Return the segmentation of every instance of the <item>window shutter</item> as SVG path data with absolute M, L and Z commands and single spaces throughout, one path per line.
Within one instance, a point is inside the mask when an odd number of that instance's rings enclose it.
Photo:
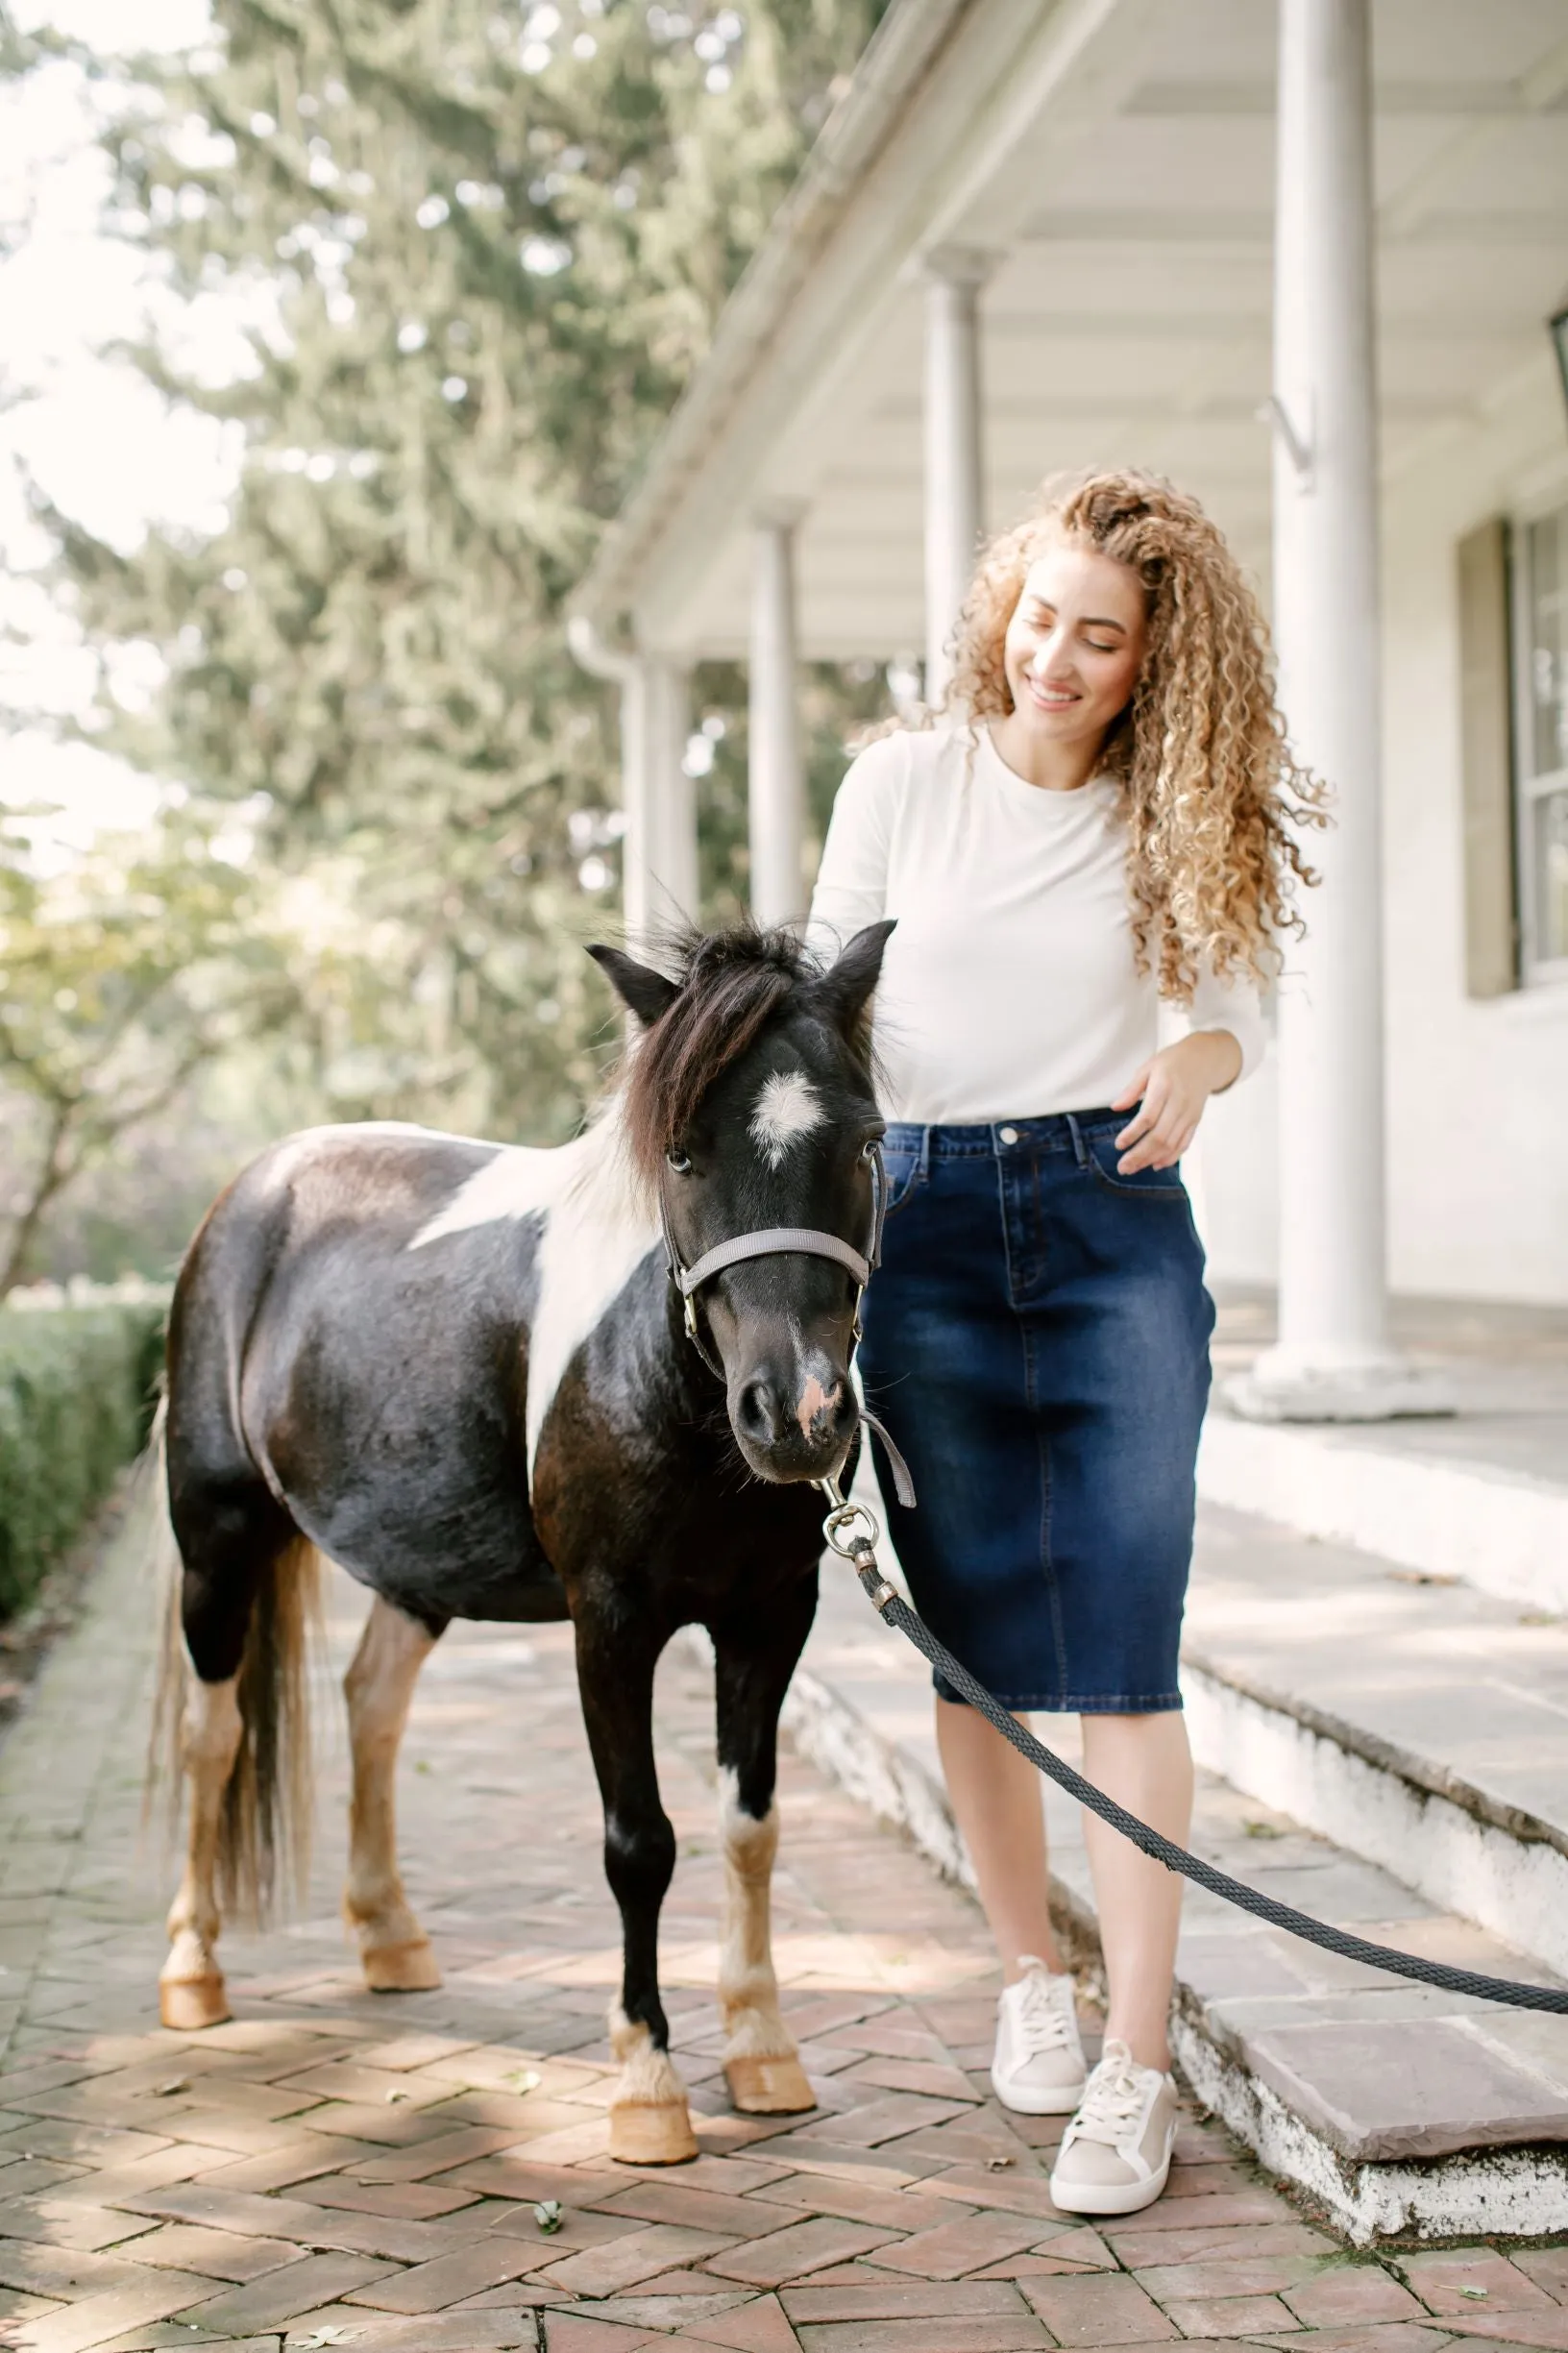
M 1518 986 L 1518 915 L 1515 877 L 1508 611 L 1508 537 L 1507 522 L 1498 517 L 1479 526 L 1460 541 L 1458 549 L 1466 986 L 1471 997 L 1489 998 Z

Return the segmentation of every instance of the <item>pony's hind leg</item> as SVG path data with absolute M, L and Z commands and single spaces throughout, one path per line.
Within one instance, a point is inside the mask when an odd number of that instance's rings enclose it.
M 232 2015 L 215 1950 L 221 1922 L 216 1892 L 216 1871 L 226 1792 L 244 1731 L 236 1693 L 237 1674 L 209 1684 L 190 1676 L 181 1724 L 181 1754 L 189 1796 L 186 1851 L 181 1884 L 165 1924 L 171 1945 L 159 1974 L 159 2015 L 164 2027 L 192 2031 L 221 2022 Z
M 353 1784 L 349 1874 L 344 1898 L 344 1916 L 357 1932 L 365 1982 L 374 1993 L 438 1989 L 442 1978 L 429 1942 L 407 1902 L 396 1859 L 395 1779 L 398 1754 L 417 1677 L 440 1632 L 377 1595 L 345 1682 L 351 1731 Z
M 303 1683 L 305 1628 L 316 1556 L 260 1485 L 241 1491 L 224 1484 L 204 1492 L 188 1486 L 182 1492 L 175 1556 L 169 1561 L 174 1589 L 164 1630 L 161 1704 L 174 1719 L 188 1804 L 184 1865 L 166 1926 L 171 1945 L 159 1975 L 159 2012 L 164 2026 L 191 2031 L 220 2022 L 231 2015 L 216 1949 L 225 1900 L 257 1915 L 270 1900 L 278 1852 L 290 1847 L 303 1867 L 309 1766 Z
M 777 1723 L 785 1692 L 810 1627 L 817 1594 L 813 1578 L 776 1606 L 714 1627 L 720 1778 L 720 1831 L 724 1873 L 724 1904 L 717 1997 L 726 2038 L 723 2063 L 733 2104 L 744 2113 L 793 2115 L 817 2104 L 781 2012 L 771 1946 L 771 1887 L 780 1822 L 774 1798 Z

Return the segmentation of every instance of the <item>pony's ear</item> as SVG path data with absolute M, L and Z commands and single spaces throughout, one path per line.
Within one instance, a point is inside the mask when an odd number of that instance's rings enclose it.
M 878 980 L 887 943 L 895 925 L 895 919 L 883 919 L 857 932 L 818 985 L 818 999 L 828 1018 L 845 1032 L 854 1029 Z
M 679 985 L 610 945 L 598 944 L 589 946 L 587 952 L 599 965 L 621 998 L 646 1028 L 650 1028 L 670 1007 L 679 993 Z

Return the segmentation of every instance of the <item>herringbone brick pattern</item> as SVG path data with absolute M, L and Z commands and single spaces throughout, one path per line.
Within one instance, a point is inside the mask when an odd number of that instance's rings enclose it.
M 786 1760 L 775 1949 L 820 2107 L 804 2120 L 741 2120 L 726 2108 L 711 1997 L 719 1898 L 707 1677 L 685 1654 L 667 1660 L 660 1691 L 660 1755 L 681 1858 L 663 1936 L 668 2000 L 703 2145 L 697 2164 L 664 2173 L 616 2168 L 603 2154 L 610 2066 L 601 2019 L 619 1967 L 616 1924 L 598 1863 L 598 1813 L 562 1630 L 454 1629 L 427 1669 L 406 1748 L 404 1813 L 408 1879 L 448 1972 L 441 1993 L 381 1999 L 363 1994 L 334 1910 L 342 1846 L 342 1743 L 322 1773 L 321 1858 L 307 1916 L 283 1931 L 225 1938 L 236 2022 L 199 2037 L 163 2034 L 153 2021 L 168 1874 L 136 1836 L 151 1604 L 128 1552 L 105 1567 L 86 1623 L 61 1647 L 0 1759 L 0 2343 L 40 2353 L 224 2343 L 256 2353 L 341 2344 L 355 2353 L 626 2353 L 672 2339 L 737 2353 L 1004 2353 L 1034 2346 L 1154 2346 L 1200 2337 L 1329 2353 L 1431 2353 L 1447 2344 L 1568 2347 L 1568 2245 L 1507 2258 L 1485 2248 L 1358 2261 L 1306 2222 L 1213 2123 L 1187 2121 L 1169 2194 L 1151 2212 L 1096 2229 L 1052 2209 L 1045 2179 L 1058 2124 L 1006 2117 L 985 2094 L 994 1986 L 977 1915 L 912 1852 L 797 1760 Z M 563 2218 L 548 2235 L 534 2210 L 550 2199 Z

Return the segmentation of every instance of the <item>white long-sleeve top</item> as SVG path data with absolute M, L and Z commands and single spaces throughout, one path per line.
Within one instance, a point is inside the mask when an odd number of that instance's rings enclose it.
M 811 908 L 809 938 L 831 955 L 866 923 L 895 917 L 873 1006 L 873 1042 L 885 1079 L 883 1108 L 891 1117 L 923 1124 L 983 1122 L 1111 1106 L 1161 1042 L 1157 980 L 1136 968 L 1117 784 L 1095 778 L 1072 793 L 1035 788 L 1006 766 L 983 725 L 972 742 L 967 728 L 898 732 L 876 741 L 854 760 L 837 795 Z M 1192 1030 L 1229 1030 L 1241 1048 L 1243 1077 L 1261 1060 L 1265 1035 L 1257 989 L 1201 972 L 1188 1018 Z

